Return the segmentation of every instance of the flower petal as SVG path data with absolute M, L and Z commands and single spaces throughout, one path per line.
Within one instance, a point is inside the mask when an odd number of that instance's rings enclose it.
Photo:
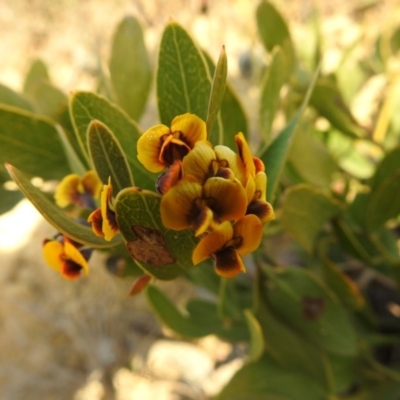
M 179 139 L 184 142 L 192 149 L 197 141 L 202 140 L 206 140 L 207 134 L 206 125 L 204 121 L 194 114 L 188 113 L 181 115 L 174 118 L 171 124 L 171 133 L 180 132 Z
M 275 214 L 272 205 L 268 202 L 256 199 L 253 199 L 249 204 L 246 211 L 246 215 L 254 215 L 258 217 L 262 223 L 268 222 L 274 219 L 275 219 Z
M 103 190 L 101 194 L 101 204 L 102 226 L 102 230 L 104 234 L 104 240 L 110 241 L 113 237 L 117 235 L 119 231 L 119 228 L 116 219 L 115 212 L 111 209 L 112 203 L 112 198 L 113 188 L 109 179 L 109 185 L 104 185 Z
M 262 236 L 262 224 L 259 218 L 254 215 L 247 215 L 233 225 L 233 239 L 241 238 L 239 244 L 236 249 L 241 257 L 257 249 L 261 242 Z
M 63 243 L 56 240 L 49 240 L 44 243 L 43 248 L 43 257 L 47 264 L 56 271 L 60 271 L 63 261 L 64 248 Z
M 209 208 L 205 207 L 199 214 L 195 220 L 192 224 L 191 228 L 195 230 L 195 235 L 196 237 L 201 235 L 208 230 L 213 228 L 216 225 L 214 219 L 214 215 L 213 211 Z
M 69 242 L 64 242 L 64 262 L 60 271 L 63 277 L 70 279 L 74 279 L 80 276 L 82 272 L 87 276 L 89 272 L 89 267 L 87 262 L 81 252 Z
M 227 168 L 230 168 L 233 172 L 236 178 L 244 185 L 246 184 L 246 173 L 244 165 L 241 159 L 238 154 L 237 154 L 232 150 L 226 146 L 220 145 L 214 146 L 214 150 L 218 160 L 221 161 L 225 160 L 227 163 Z
M 231 239 L 233 234 L 233 230 L 232 226 L 230 222 L 227 221 L 220 224 L 216 229 L 200 240 L 193 252 L 192 257 L 193 264 L 196 265 L 215 254 L 217 252 L 224 248 L 227 242 Z
M 247 199 L 245 190 L 238 180 L 229 180 L 219 177 L 215 177 L 207 180 L 203 188 L 203 198 L 205 199 L 207 206 L 213 210 L 215 217 L 221 221 L 232 220 L 236 220 L 242 218 L 245 214 L 247 206 Z
M 242 260 L 240 256 L 236 250 L 232 247 L 227 247 L 227 248 L 216 254 L 216 264 L 215 269 L 218 275 L 227 278 L 234 278 L 240 271 L 245 272 L 246 269 Z
M 216 160 L 216 155 L 211 146 L 209 142 L 205 141 L 199 141 L 189 153 L 185 156 L 183 160 L 182 165 L 185 175 L 194 177 L 197 182 L 203 184 L 206 179 L 211 176 L 211 164 L 213 160 Z
M 87 193 L 92 197 L 97 199 L 100 195 L 102 187 L 102 184 L 96 173 L 93 171 L 87 171 L 83 176 L 81 179 L 81 182 L 84 188 L 85 193 Z
M 156 187 L 157 191 L 161 194 L 165 194 L 169 189 L 176 185 L 181 178 L 183 173 L 182 168 L 182 164 L 180 160 L 175 160 L 173 164 L 169 168 L 168 170 L 161 174 L 158 178 L 156 183 Z
M 152 172 L 159 172 L 168 166 L 164 162 L 160 161 L 160 156 L 161 150 L 163 143 L 162 137 L 170 133 L 169 128 L 164 125 L 160 124 L 155 126 L 154 126 L 142 134 L 137 143 L 138 156 L 138 160 L 142 163 L 145 168 Z
M 249 176 L 254 177 L 256 172 L 253 157 L 251 151 L 243 134 L 241 132 L 235 136 L 235 140 L 238 150 L 239 155 L 243 163 L 244 167 L 246 171 L 246 177 L 248 178 Z
M 197 205 L 196 199 L 201 199 L 202 193 L 202 186 L 198 183 L 189 179 L 182 179 L 162 197 L 160 206 L 161 218 L 164 226 L 170 229 L 179 230 L 190 228 L 193 222 L 197 217 L 201 210 Z
M 76 174 L 71 174 L 64 177 L 59 184 L 57 188 L 54 196 L 56 204 L 62 208 L 68 207 L 67 206 L 76 202 L 79 195 L 78 188 L 79 183 L 80 185 L 81 178 Z
M 104 237 L 104 234 L 102 229 L 103 225 L 103 220 L 102 215 L 101 208 L 98 208 L 90 214 L 87 220 L 87 221 L 92 223 L 92 229 L 95 235 L 99 237 Z

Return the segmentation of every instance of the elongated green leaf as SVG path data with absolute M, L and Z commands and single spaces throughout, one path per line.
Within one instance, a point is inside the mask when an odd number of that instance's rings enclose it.
M 102 238 L 95 236 L 91 228 L 81 224 L 71 218 L 45 195 L 37 188 L 32 185 L 29 180 L 21 171 L 9 164 L 7 164 L 7 169 L 10 175 L 24 194 L 49 223 L 55 227 L 58 231 L 64 234 L 73 240 L 88 246 L 98 248 L 104 248 L 114 246 L 119 243 L 119 239 L 117 237 L 109 243 Z
M 0 171 L 0 215 L 8 211 L 15 206 L 18 202 L 24 198 L 24 197 L 20 190 L 7 190 L 4 186 L 4 182 L 10 181 L 10 175 L 6 172 Z
M 275 47 L 272 52 L 270 62 L 261 83 L 260 96 L 259 116 L 260 126 L 260 132 L 262 139 L 265 143 L 269 143 L 270 139 L 272 124 L 279 106 L 280 100 L 280 92 L 282 87 L 286 80 L 284 64 L 285 60 L 281 48 Z
M 14 91 L 6 86 L 0 83 L 0 104 L 3 104 L 14 107 L 24 110 L 28 111 L 32 111 L 34 110 L 33 106 L 27 97 Z
M 265 165 L 268 178 L 267 200 L 271 203 L 274 198 L 276 189 L 285 164 L 291 142 L 292 137 L 297 127 L 301 117 L 304 111 L 307 106 L 317 78 L 319 73 L 319 69 L 318 67 L 314 74 L 300 108 L 285 127 L 267 149 L 262 150 L 259 157 L 261 158 Z
M 225 46 L 223 46 L 214 74 L 211 88 L 211 92 L 208 107 L 207 119 L 206 123 L 207 127 L 207 132 L 211 132 L 211 129 L 217 117 L 221 107 L 225 92 L 227 75 L 227 58 L 225 50 Z M 218 141 L 219 144 L 223 144 L 223 137 L 220 137 Z
M 282 227 L 288 232 L 310 253 L 312 252 L 315 244 L 315 240 L 325 222 L 334 216 L 339 213 L 340 209 L 336 201 L 314 188 L 306 185 L 298 185 L 288 189 L 284 197 L 281 217 Z
M 367 209 L 366 218 L 365 222 L 367 227 L 372 230 L 375 230 L 382 226 L 389 219 L 397 217 L 400 213 L 400 169 L 395 174 L 383 180 L 383 181 L 371 194 L 369 203 Z
M 247 309 L 244 314 L 249 328 L 250 336 L 249 361 L 252 362 L 257 361 L 263 355 L 265 347 L 264 339 L 263 335 L 262 328 L 259 322 L 252 311 L 253 310 Z
M 295 66 L 296 58 L 294 47 L 290 35 L 288 27 L 282 16 L 274 6 L 269 1 L 263 0 L 259 5 L 256 12 L 258 30 L 265 48 L 270 52 L 272 51 L 275 46 L 280 46 L 282 49 L 285 61 L 284 73 L 286 76 L 290 74 Z
M 100 121 L 106 125 L 113 133 L 123 149 L 127 158 L 136 186 L 147 189 L 153 189 L 156 175 L 147 171 L 137 159 L 137 141 L 141 133 L 139 128 L 136 123 L 129 118 L 122 110 L 112 104 L 105 98 L 89 92 L 77 92 L 70 98 L 70 111 L 72 120 L 79 143 L 86 158 L 89 159 L 87 144 L 87 130 L 91 121 L 95 119 Z
M 201 50 L 197 46 L 189 35 L 181 26 L 174 22 L 170 22 L 166 27 L 163 33 L 160 47 L 157 76 L 157 92 L 158 108 L 161 122 L 168 127 L 175 116 L 190 112 L 195 114 L 205 121 L 206 119 L 211 86 L 211 77 Z
M 298 400 L 302 399 L 313 400 L 324 400 L 333 399 L 327 391 L 316 381 L 306 376 L 300 372 L 294 372 L 277 364 L 269 355 L 265 355 L 256 362 L 245 364 L 232 378 L 215 400 Z
M 36 87 L 44 82 L 50 82 L 50 79 L 46 64 L 40 59 L 35 59 L 32 63 L 25 78 L 23 89 L 24 93 L 31 95 L 36 91 Z
M 142 114 L 149 94 L 152 78 L 151 67 L 145 44 L 141 27 L 137 19 L 131 16 L 124 18 L 118 26 L 114 35 L 111 50 L 111 57 L 109 63 L 110 76 L 117 102 L 134 120 L 138 120 Z
M 331 353 L 350 356 L 356 354 L 356 334 L 348 315 L 337 297 L 313 274 L 307 270 L 294 267 L 289 267 L 278 270 L 263 269 L 270 279 L 267 283 L 266 297 L 268 304 L 277 316 L 278 314 L 286 324 L 296 329 L 317 345 L 325 349 Z
M 351 113 L 349 108 L 346 104 L 340 90 L 332 79 L 320 78 L 315 85 L 315 87 L 310 100 L 310 105 L 312 106 L 335 127 L 342 132 L 354 138 L 365 136 L 365 132 L 358 124 Z
M 3 163 L 8 162 L 17 167 L 28 170 L 31 176 L 38 176 L 44 179 L 60 179 L 69 172 L 68 164 L 55 123 L 46 118 L 35 115 L 31 113 L 6 106 L 0 106 L 0 170 L 4 171 Z
M 88 127 L 88 145 L 93 165 L 99 177 L 104 184 L 107 184 L 110 176 L 115 195 L 123 189 L 134 185 L 131 173 L 124 153 L 119 143 L 111 131 L 104 124 L 97 120 L 93 120 Z
M 161 196 L 153 192 L 136 188 L 128 188 L 119 193 L 115 202 L 115 208 L 118 224 L 122 235 L 127 243 L 127 247 L 131 255 L 145 272 L 159 279 L 167 280 L 172 279 L 184 273 L 193 266 L 191 259 L 193 250 L 197 241 L 192 230 L 176 231 L 166 229 L 161 222 L 160 209 Z
M 220 115 L 221 122 L 222 124 L 224 145 L 225 145 L 232 149 L 236 148 L 234 137 L 237 133 L 242 132 L 247 138 L 248 134 L 248 122 L 242 106 L 238 97 L 231 85 L 227 82 L 225 91 L 221 106 Z M 203 51 L 204 56 L 211 74 L 214 74 L 215 68 L 215 64 L 207 52 Z M 213 131 L 214 136 L 218 137 L 220 128 L 219 124 L 214 126 Z

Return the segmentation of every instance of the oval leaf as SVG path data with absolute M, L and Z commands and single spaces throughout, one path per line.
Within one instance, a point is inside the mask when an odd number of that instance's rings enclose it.
M 295 66 L 295 52 L 287 24 L 281 15 L 273 5 L 269 2 L 264 0 L 259 5 L 256 12 L 258 30 L 265 48 L 270 52 L 272 51 L 275 46 L 281 46 L 285 61 L 285 65 L 284 72 L 285 76 L 289 75 Z
M 0 104 L 4 104 L 10 106 L 22 109 L 28 111 L 35 111 L 31 103 L 28 98 L 16 92 L 4 85 L 0 83 Z
M 158 108 L 161 122 L 168 126 L 175 117 L 189 112 L 195 114 L 202 119 L 206 121 L 211 85 L 211 77 L 202 53 L 189 35 L 181 26 L 174 22 L 170 22 L 166 27 L 163 33 L 160 47 L 157 76 L 157 90 Z
M 84 226 L 66 215 L 67 214 L 54 203 L 43 193 L 37 188 L 31 184 L 29 179 L 20 171 L 16 168 L 9 164 L 5 165 L 9 173 L 20 189 L 47 221 L 52 225 L 60 232 L 75 241 L 90 247 L 98 248 L 102 248 L 114 246 L 120 242 L 116 237 L 112 242 L 107 242 L 102 238 L 95 236 L 90 227 Z
M 267 282 L 266 299 L 273 312 L 289 325 L 303 334 L 310 340 L 319 346 L 334 354 L 349 355 L 355 355 L 357 344 L 355 330 L 351 323 L 349 316 L 336 296 L 314 275 L 309 271 L 295 267 L 281 268 L 278 273 L 269 269 L 264 269 L 270 279 Z
M 124 150 L 136 185 L 142 188 L 150 189 L 154 188 L 154 184 L 157 176 L 146 170 L 137 159 L 137 141 L 140 136 L 140 130 L 136 123 L 129 118 L 122 110 L 112 104 L 105 98 L 89 92 L 77 92 L 71 96 L 70 103 L 70 110 L 71 116 L 77 137 L 83 152 L 89 161 L 89 154 L 87 146 L 87 131 L 91 121 L 95 119 L 100 121 L 106 125 L 113 133 L 121 146 Z
M 50 79 L 46 64 L 40 59 L 36 59 L 31 64 L 24 81 L 23 90 L 26 94 L 31 95 L 36 92 L 36 87 L 44 82 L 50 82 Z
M 119 193 L 115 202 L 115 208 L 118 224 L 122 235 L 127 243 L 127 248 L 131 255 L 145 272 L 159 279 L 167 280 L 172 279 L 184 273 L 193 266 L 191 259 L 193 250 L 197 242 L 192 230 L 175 231 L 165 228 L 161 222 L 160 209 L 161 196 L 153 192 L 136 188 L 128 188 Z
M 304 185 L 297 185 L 287 190 L 283 199 L 281 219 L 282 225 L 286 231 L 290 233 L 296 240 L 300 244 L 310 253 L 313 251 L 316 239 L 324 223 L 330 218 L 337 214 L 340 210 L 338 204 L 332 199 L 326 195 L 310 186 Z
M 109 64 L 110 76 L 115 94 L 117 104 L 121 106 L 134 120 L 138 120 L 142 114 L 149 94 L 152 77 L 151 67 L 144 40 L 141 26 L 136 18 L 129 16 L 121 21 L 116 30 L 113 39 Z
M 95 120 L 90 123 L 88 130 L 88 145 L 93 165 L 100 179 L 104 184 L 108 184 L 108 179 L 110 176 L 113 187 L 114 195 L 123 189 L 128 187 L 133 186 L 133 181 L 129 167 L 124 153 L 119 143 L 111 131 L 102 122 Z
M 19 168 L 29 169 L 30 176 L 36 176 L 41 177 L 46 180 L 51 179 L 59 179 L 69 172 L 67 159 L 54 122 L 44 117 L 3 105 L 0 108 L 0 161 L 2 166 L 6 161 Z

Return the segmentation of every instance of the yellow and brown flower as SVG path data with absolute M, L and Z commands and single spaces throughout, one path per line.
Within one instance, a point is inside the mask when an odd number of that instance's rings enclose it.
M 176 160 L 182 160 L 194 146 L 197 141 L 202 140 L 206 140 L 207 134 L 205 122 L 195 115 L 187 113 L 174 118 L 170 127 L 161 124 L 154 126 L 146 131 L 139 139 L 137 145 L 139 161 L 143 164 L 145 168 L 152 172 L 159 172 L 171 165 Z
M 240 272 L 246 271 L 242 258 L 245 255 L 255 250 L 260 244 L 262 237 L 262 224 L 258 217 L 254 215 L 247 215 L 238 221 L 233 225 L 227 221 L 222 223 L 213 231 L 203 238 L 197 245 L 192 256 L 192 262 L 196 265 L 210 257 L 214 258 L 216 262 L 215 268 L 217 273 L 221 276 L 228 278 L 233 278 Z
M 161 216 L 164 226 L 170 229 L 181 230 L 190 228 L 195 230 L 197 236 L 216 228 L 222 221 L 233 221 L 242 218 L 245 214 L 247 203 L 246 194 L 240 182 L 236 179 L 227 179 L 219 177 L 209 178 L 203 185 L 198 182 L 192 177 L 186 177 L 180 181 L 174 186 L 162 197 L 161 204 Z
M 59 184 L 57 188 L 54 196 L 56 203 L 59 207 L 64 208 L 72 204 L 85 208 L 94 208 L 95 206 L 94 199 L 99 197 L 102 185 L 97 175 L 94 171 L 88 171 L 81 177 L 76 174 L 67 175 Z
M 65 279 L 72 280 L 76 279 L 83 275 L 88 275 L 89 271 L 89 267 L 87 261 L 89 259 L 92 249 L 88 249 L 85 251 L 80 249 L 80 245 L 70 240 L 64 236 L 59 236 L 51 240 L 45 240 L 43 244 L 43 256 L 47 264 L 52 268 L 60 273 Z
M 92 222 L 92 230 L 97 236 L 102 237 L 109 242 L 115 236 L 119 233 L 119 228 L 116 219 L 115 208 L 114 210 L 112 195 L 113 197 L 113 189 L 111 181 L 111 178 L 109 178 L 108 185 L 104 185 L 101 194 L 100 207 L 91 213 L 88 218 L 88 222 Z

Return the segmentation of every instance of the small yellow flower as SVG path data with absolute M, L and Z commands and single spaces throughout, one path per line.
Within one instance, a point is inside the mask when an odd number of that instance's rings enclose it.
M 152 172 L 159 172 L 171 165 L 176 160 L 182 160 L 194 146 L 197 141 L 206 139 L 207 135 L 206 126 L 205 122 L 195 115 L 187 113 L 174 118 L 170 127 L 160 124 L 148 129 L 139 139 L 137 145 L 139 161 L 143 164 L 145 168 Z
M 104 185 L 101 194 L 101 206 L 90 214 L 87 221 L 92 223 L 92 229 L 96 236 L 102 237 L 109 242 L 115 236 L 119 233 L 119 228 L 116 219 L 115 211 L 112 198 L 113 192 L 113 188 L 111 182 L 111 178 L 109 178 L 108 185 Z
M 78 249 L 78 245 L 64 237 L 59 240 L 55 239 L 51 240 L 45 240 L 43 246 L 43 256 L 47 264 L 55 270 L 59 272 L 64 279 L 73 280 L 78 278 L 83 274 L 88 276 L 89 270 L 87 259 L 90 257 L 91 251 L 87 252 L 87 257 Z
M 181 230 L 190 228 L 195 230 L 196 237 L 207 231 L 215 228 L 219 224 L 224 221 L 238 220 L 245 215 L 247 204 L 247 199 L 245 191 L 239 181 L 235 179 L 226 179 L 219 177 L 208 178 L 204 185 L 202 185 L 192 178 L 188 177 L 181 180 L 166 193 L 162 196 L 160 209 L 162 221 L 165 227 L 176 230 Z
M 88 171 L 81 177 L 76 174 L 67 175 L 59 184 L 54 195 L 56 203 L 59 207 L 64 208 L 72 204 L 74 204 L 80 207 L 89 208 L 94 208 L 95 206 L 93 199 L 99 197 L 102 186 L 101 182 L 94 171 Z
M 220 224 L 217 228 L 202 239 L 197 245 L 192 255 L 192 262 L 196 265 L 208 258 L 213 257 L 216 262 L 216 272 L 221 276 L 228 278 L 233 278 L 241 271 L 246 272 L 242 257 L 258 248 L 262 238 L 262 224 L 258 217 L 254 215 L 247 215 L 236 222 L 233 226 L 230 222 L 226 221 Z

